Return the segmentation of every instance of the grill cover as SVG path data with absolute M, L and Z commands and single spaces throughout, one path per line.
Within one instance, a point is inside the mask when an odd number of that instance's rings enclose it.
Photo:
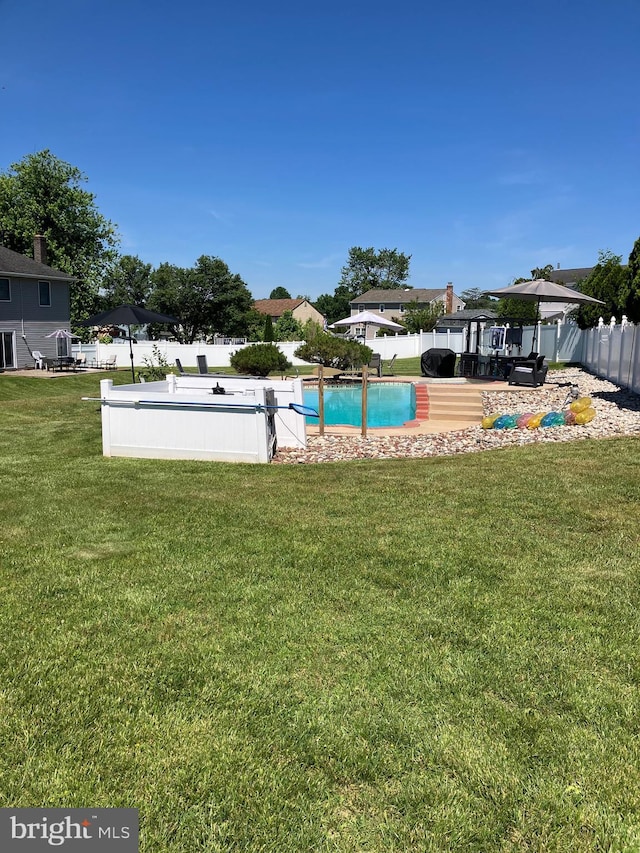
M 423 353 L 421 357 L 421 371 L 423 376 L 432 377 L 453 377 L 455 372 L 456 356 L 455 352 L 447 348 L 431 348 Z

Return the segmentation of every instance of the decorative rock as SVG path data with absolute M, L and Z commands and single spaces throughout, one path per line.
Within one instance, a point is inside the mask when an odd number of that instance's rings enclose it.
M 420 435 L 354 436 L 339 435 L 309 436 L 307 450 L 284 448 L 278 450 L 273 460 L 275 464 L 291 464 L 345 461 L 361 459 L 424 458 L 465 453 L 546 442 L 564 442 L 590 438 L 640 435 L 640 397 L 608 381 L 594 376 L 578 368 L 568 368 L 548 374 L 546 385 L 524 391 L 484 391 L 482 395 L 486 415 L 497 412 L 528 412 L 532 409 L 543 414 L 563 409 L 569 385 L 578 385 L 581 395 L 590 397 L 598 416 L 590 423 L 545 429 L 484 429 L 479 425 L 452 432 Z

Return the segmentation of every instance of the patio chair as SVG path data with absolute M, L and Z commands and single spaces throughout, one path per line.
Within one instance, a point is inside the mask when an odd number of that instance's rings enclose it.
M 176 358 L 175 361 L 176 366 L 180 375 L 186 375 L 180 360 L 179 358 Z
M 86 353 L 79 353 L 75 359 L 75 368 L 84 368 L 87 366 L 86 361 Z
M 386 365 L 382 367 L 381 371 L 381 375 L 383 375 L 394 376 L 393 369 L 394 363 L 397 357 L 397 354 L 394 354 L 393 356 Z
M 536 358 L 514 363 L 508 378 L 508 385 L 522 385 L 534 387 L 544 384 L 548 368 L 544 363 L 544 355 L 541 355 Z
M 117 369 L 117 355 L 113 354 L 101 364 L 101 368 L 106 370 Z
M 382 362 L 381 355 L 377 353 L 373 353 L 370 361 L 368 365 L 368 368 L 371 373 L 375 372 L 379 379 L 382 375 Z
M 207 359 L 206 355 L 198 355 L 197 358 L 198 372 L 201 374 L 206 374 L 209 372 L 208 369 Z
M 35 363 L 34 365 L 34 369 L 44 369 L 46 361 L 45 358 L 40 351 L 33 351 L 32 354 Z

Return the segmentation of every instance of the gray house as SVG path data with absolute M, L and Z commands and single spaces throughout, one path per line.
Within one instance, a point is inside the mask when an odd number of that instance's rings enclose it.
M 35 236 L 34 241 L 34 259 L 0 246 L 0 370 L 34 367 L 35 361 L 33 352 L 40 352 L 45 358 L 63 354 L 59 349 L 60 344 L 66 348 L 68 341 L 45 337 L 58 329 L 70 330 L 70 284 L 75 278 L 47 265 L 45 237 Z

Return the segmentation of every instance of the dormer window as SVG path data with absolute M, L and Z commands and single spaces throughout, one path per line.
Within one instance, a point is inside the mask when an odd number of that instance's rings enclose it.
M 47 281 L 38 281 L 39 295 L 39 305 L 42 307 L 51 307 L 51 298 L 50 283 Z

